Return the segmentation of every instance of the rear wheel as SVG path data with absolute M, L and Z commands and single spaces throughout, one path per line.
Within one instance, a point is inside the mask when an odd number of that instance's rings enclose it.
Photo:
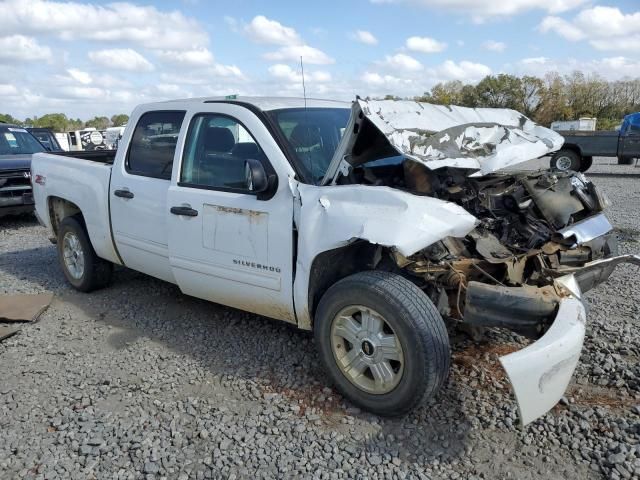
M 581 171 L 582 163 L 582 157 L 573 150 L 563 149 L 554 154 L 550 161 L 550 168 L 554 170 L 563 171 Z
M 98 257 L 93 249 L 81 220 L 76 217 L 67 217 L 59 224 L 57 244 L 59 260 L 65 276 L 71 285 L 79 291 L 88 292 L 106 286 L 110 282 L 113 268 L 113 264 Z
M 321 299 L 315 316 L 314 333 L 322 361 L 339 391 L 358 406 L 380 415 L 401 415 L 412 409 L 426 397 L 435 395 L 446 379 L 449 371 L 450 351 L 448 336 L 444 322 L 432 302 L 417 286 L 401 276 L 381 271 L 368 271 L 355 274 L 340 281 L 330 288 Z

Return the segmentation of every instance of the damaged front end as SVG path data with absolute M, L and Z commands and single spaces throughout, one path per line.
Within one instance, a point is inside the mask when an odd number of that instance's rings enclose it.
M 544 155 L 561 147 L 562 139 L 556 133 L 537 125 L 514 111 L 424 105 L 413 102 L 367 102 L 360 100 L 355 103 L 350 125 L 325 178 L 325 184 L 391 187 L 414 196 L 429 197 L 455 204 L 477 219 L 474 226 L 461 236 L 447 236 L 409 253 L 391 248 L 395 266 L 422 287 L 444 317 L 468 326 L 472 330 L 490 327 L 505 328 L 537 341 L 522 350 L 500 358 L 514 389 L 518 401 L 521 423 L 525 425 L 548 411 L 562 397 L 577 364 L 584 339 L 586 318 L 580 295 L 606 280 L 620 262 L 640 263 L 640 256 L 617 256 L 617 242 L 612 227 L 603 212 L 609 202 L 583 174 L 573 172 L 527 171 L 503 173 L 502 168 Z
M 479 220 L 477 226 L 463 238 L 448 237 L 408 257 L 397 258 L 404 271 L 420 280 L 442 315 L 474 329 L 488 327 L 506 328 L 537 341 L 525 349 L 500 358 L 514 389 L 518 402 L 522 425 L 531 422 L 550 409 L 563 395 L 578 361 L 584 337 L 586 316 L 581 300 L 582 293 L 607 280 L 617 264 L 625 262 L 640 264 L 638 256 L 617 256 L 617 242 L 612 227 L 602 212 L 607 202 L 580 173 L 555 174 L 546 172 L 493 175 L 479 179 L 466 178 L 460 183 L 452 183 L 432 194 L 441 195 L 462 206 Z M 436 172 L 422 172 L 432 177 Z

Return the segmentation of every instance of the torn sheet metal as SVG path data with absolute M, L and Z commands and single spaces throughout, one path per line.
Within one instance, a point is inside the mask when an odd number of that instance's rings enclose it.
M 561 300 L 555 320 L 544 336 L 526 348 L 499 358 L 499 359 L 509 378 L 517 400 L 521 425 L 524 426 L 548 412 L 563 396 L 578 362 L 582 348 L 586 329 L 586 315 L 583 304 L 576 298 L 569 297 Z
M 311 247 L 317 253 L 349 243 L 357 239 L 367 240 L 372 243 L 395 248 L 404 256 L 409 256 L 447 236 L 464 237 L 477 225 L 477 219 L 457 204 L 430 197 L 413 195 L 393 188 L 361 185 L 326 187 L 316 187 L 300 184 L 299 189 L 301 197 L 300 236 L 320 249 Z
M 51 302 L 53 298 L 53 294 L 24 294 L 0 295 L 0 321 L 7 322 L 33 322 L 37 320 L 40 315 L 44 312 Z
M 602 213 L 574 223 L 556 232 L 565 240 L 573 240 L 575 245 L 581 245 L 606 234 L 613 230 L 613 227 L 607 218 L 603 213 Z
M 463 237 L 476 227 L 477 219 L 458 205 L 431 197 L 419 196 L 388 187 L 357 185 L 320 187 L 311 185 L 291 183 L 291 187 L 297 191 L 296 211 L 294 212 L 299 238 L 305 240 L 299 243 L 294 291 L 297 317 L 302 328 L 310 321 L 307 309 L 309 270 L 315 257 L 320 253 L 343 246 L 360 239 L 371 243 L 395 248 L 398 252 L 407 257 L 446 237 Z
M 538 125 L 520 113 L 511 109 L 473 108 L 429 104 L 412 101 L 369 101 L 358 99 L 354 106 L 354 112 L 357 116 L 360 111 L 385 135 L 390 143 L 399 153 L 432 169 L 451 167 L 475 170 L 475 176 L 486 174 L 546 155 L 559 149 L 564 141 L 563 137 L 554 131 Z

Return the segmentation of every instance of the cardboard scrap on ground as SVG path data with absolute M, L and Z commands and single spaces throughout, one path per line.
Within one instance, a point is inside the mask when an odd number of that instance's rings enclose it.
M 35 322 L 50 304 L 53 298 L 53 294 L 48 293 L 46 294 L 26 294 L 0 295 L 0 341 L 9 337 L 19 331 L 20 327 L 14 324 L 10 325 L 2 324 L 8 322 Z

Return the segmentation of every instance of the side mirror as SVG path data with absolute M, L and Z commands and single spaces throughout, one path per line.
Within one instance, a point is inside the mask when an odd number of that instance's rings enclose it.
M 269 179 L 263 164 L 259 160 L 253 159 L 247 159 L 245 162 L 245 175 L 246 187 L 249 191 L 260 194 L 266 191 L 269 187 Z

